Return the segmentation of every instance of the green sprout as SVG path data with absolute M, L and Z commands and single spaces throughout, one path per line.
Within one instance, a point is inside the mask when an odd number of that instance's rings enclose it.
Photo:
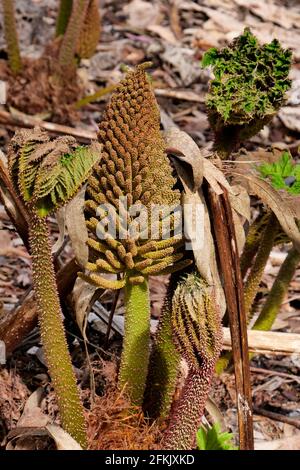
M 264 163 L 258 167 L 260 174 L 264 179 L 269 179 L 273 187 L 278 190 L 284 190 L 291 194 L 296 195 L 300 195 L 300 164 L 295 164 L 292 158 L 290 153 L 288 151 L 284 151 L 278 161 L 273 163 Z
M 286 91 L 290 89 L 291 83 L 288 76 L 292 60 L 291 50 L 282 48 L 279 41 L 275 39 L 269 44 L 260 45 L 256 38 L 247 27 L 243 33 L 232 42 L 229 46 L 219 50 L 213 47 L 205 53 L 202 62 L 203 67 L 211 66 L 215 78 L 211 82 L 206 101 L 210 123 L 216 134 L 216 144 L 228 155 L 237 142 L 253 136 L 267 124 L 283 104 Z
M 235 450 L 239 449 L 233 444 L 234 437 L 232 433 L 222 432 L 219 424 L 215 423 L 212 427 L 207 430 L 202 427 L 198 430 L 196 438 L 197 444 L 197 448 L 200 450 Z

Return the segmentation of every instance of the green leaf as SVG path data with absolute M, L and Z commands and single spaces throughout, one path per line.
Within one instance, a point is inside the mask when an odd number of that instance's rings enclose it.
M 285 190 L 291 194 L 297 195 L 300 194 L 300 164 L 295 164 L 289 152 L 288 151 L 284 151 L 278 161 L 271 164 L 265 163 L 257 167 L 261 176 L 265 179 L 269 179 L 273 187 L 278 190 Z M 289 177 L 294 177 L 294 183 L 292 178 L 292 183 L 287 184 Z
M 234 437 L 232 433 L 225 432 L 221 432 L 219 423 L 215 423 L 211 428 L 207 430 L 202 427 L 198 431 L 196 437 L 197 446 L 199 450 L 237 450 L 237 447 L 233 443 L 233 439 Z

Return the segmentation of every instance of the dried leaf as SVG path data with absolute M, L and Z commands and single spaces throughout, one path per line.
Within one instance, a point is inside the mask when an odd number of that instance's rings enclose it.
M 271 441 L 257 441 L 255 444 L 255 450 L 300 450 L 300 433 L 297 434 L 293 436 L 289 436 L 288 438 L 278 439 Z
M 188 87 L 197 80 L 204 74 L 203 70 L 199 67 L 199 63 L 195 60 L 194 56 L 194 52 L 192 49 L 176 45 L 176 43 L 172 43 L 172 45 L 166 45 L 164 51 L 161 56 L 162 60 L 170 64 L 179 75 L 184 86 Z
M 292 209 L 292 204 L 288 203 L 286 197 L 283 197 L 281 192 L 274 189 L 268 182 L 249 172 L 246 174 L 243 172 L 236 170 L 232 173 L 240 177 L 242 183 L 244 182 L 250 194 L 256 194 L 263 202 L 266 205 L 274 212 L 282 228 L 287 235 L 294 243 L 296 248 L 300 251 L 300 234 L 299 229 L 295 221 L 296 215 L 296 211 Z
M 285 106 L 279 111 L 278 115 L 285 127 L 291 130 L 298 132 L 300 132 L 300 108 L 295 106 Z
M 248 9 L 255 15 L 266 21 L 269 21 L 279 25 L 287 29 L 293 28 L 294 25 L 297 29 L 300 22 L 300 16 L 299 9 L 283 6 L 276 5 L 272 2 L 267 2 L 264 0 L 255 0 L 255 2 L 249 2 L 249 0 L 233 0 L 237 5 L 242 6 Z
M 59 426 L 55 424 L 47 424 L 46 429 L 55 442 L 58 451 L 59 450 L 82 450 L 81 446 L 78 443 L 74 438 Z
M 149 25 L 158 24 L 161 17 L 159 4 L 155 3 L 151 3 L 141 0 L 134 0 L 125 5 L 123 9 L 124 13 L 128 15 L 128 19 L 127 22 L 130 26 L 139 30 L 146 29 Z
M 68 203 L 65 209 L 65 221 L 68 232 L 75 255 L 77 261 L 80 266 L 83 267 L 85 266 L 88 260 L 88 247 L 86 243 L 88 238 L 88 233 L 84 216 L 84 209 L 85 187 Z
M 65 207 L 60 208 L 56 213 L 56 218 L 58 226 L 59 234 L 58 238 L 55 243 L 52 247 L 52 254 L 56 254 L 61 248 L 64 242 L 65 234 Z
M 164 134 L 165 141 L 167 149 L 167 152 L 171 153 L 176 156 L 179 160 L 189 164 L 192 170 L 192 180 L 186 180 L 186 184 L 194 191 L 199 188 L 202 184 L 203 177 L 207 180 L 209 184 L 216 193 L 221 195 L 223 191 L 221 186 L 228 190 L 229 194 L 233 192 L 223 173 L 207 158 L 203 149 L 201 151 L 192 138 L 186 133 L 176 128 L 169 128 Z
M 202 185 L 203 177 L 203 173 L 204 159 L 201 154 L 199 148 L 192 138 L 185 132 L 181 131 L 177 128 L 170 128 L 164 133 L 164 137 L 167 148 L 167 152 L 173 154 L 180 160 L 186 163 L 191 167 L 193 180 L 191 189 L 194 191 L 198 189 Z M 184 182 L 189 185 L 188 179 Z
M 98 288 L 77 277 L 73 290 L 73 298 L 76 320 L 77 324 L 84 338 L 85 336 L 85 332 L 86 320 L 89 313 L 94 303 L 96 291 L 100 288 Z
M 147 27 L 147 30 L 158 35 L 159 36 L 164 40 L 173 45 L 176 45 L 178 42 L 171 29 L 165 26 L 164 26 L 152 24 Z

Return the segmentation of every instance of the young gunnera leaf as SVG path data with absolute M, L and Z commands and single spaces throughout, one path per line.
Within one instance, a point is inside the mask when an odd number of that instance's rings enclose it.
M 206 103 L 210 122 L 216 134 L 230 131 L 230 140 L 234 139 L 240 141 L 256 134 L 264 125 L 268 123 L 284 102 L 285 92 L 291 87 L 291 81 L 288 77 L 292 59 L 291 50 L 282 48 L 279 41 L 275 39 L 269 44 L 260 45 L 256 38 L 247 27 L 243 33 L 232 42 L 229 46 L 219 50 L 215 48 L 209 49 L 204 55 L 202 62 L 203 67 L 211 66 L 215 78 L 211 81 Z
M 260 174 L 264 179 L 269 179 L 273 187 L 278 190 L 285 190 L 289 193 L 295 195 L 300 195 L 300 164 L 295 164 L 289 152 L 285 150 L 278 161 L 273 163 L 264 163 L 258 167 Z
M 233 439 L 234 437 L 232 433 L 225 432 L 221 432 L 220 425 L 216 422 L 211 428 L 207 430 L 202 427 L 198 430 L 196 438 L 198 450 L 235 450 L 239 449 L 233 444 Z

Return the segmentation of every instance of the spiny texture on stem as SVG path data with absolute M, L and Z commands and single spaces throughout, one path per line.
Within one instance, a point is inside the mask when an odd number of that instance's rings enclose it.
M 20 54 L 18 38 L 16 26 L 15 17 L 14 0 L 2 0 L 3 15 L 4 23 L 4 31 L 6 43 L 10 69 L 11 69 L 13 73 L 17 73 L 21 71 L 22 66 Z
M 289 252 L 279 271 L 260 314 L 254 324 L 252 329 L 259 330 L 263 330 L 265 331 L 270 330 L 275 320 L 285 296 L 287 294 L 290 283 L 300 262 L 300 253 L 293 247 Z
M 32 260 L 33 279 L 45 356 L 47 361 L 49 370 L 55 389 L 59 408 L 64 428 L 85 448 L 86 438 L 83 411 L 69 354 L 62 321 L 62 314 L 58 296 L 46 218 L 47 214 L 54 211 L 69 200 L 77 191 L 87 178 L 99 156 L 99 149 L 94 151 L 78 147 L 73 138 L 67 137 L 50 140 L 46 132 L 36 128 L 32 130 L 22 130 L 17 132 L 11 142 L 8 154 L 8 160 L 10 176 L 16 190 L 26 207 L 29 218 L 29 229 Z
M 251 308 L 258 291 L 262 276 L 275 240 L 279 230 L 279 225 L 276 216 L 272 213 L 270 213 L 268 223 L 266 223 L 264 230 L 261 237 L 258 249 L 254 263 L 250 271 L 246 281 L 244 290 L 245 306 L 245 310 L 248 317 L 248 321 L 252 320 L 251 319 Z
M 220 316 L 214 298 L 212 290 L 198 274 L 191 274 L 178 285 L 173 298 L 172 323 L 174 337 L 178 350 L 188 363 L 189 371 L 187 379 L 179 400 L 175 405 L 170 417 L 170 423 L 162 442 L 162 448 L 169 450 L 187 450 L 192 448 L 195 443 L 196 432 L 200 424 L 209 390 L 216 362 L 220 353 L 222 342 L 222 332 Z
M 216 148 L 225 156 L 232 150 L 235 144 L 254 135 L 268 123 L 283 104 L 286 91 L 290 88 L 291 82 L 288 78 L 291 62 L 291 51 L 283 49 L 277 39 L 268 44 L 261 45 L 247 27 L 243 34 L 238 37 L 227 47 L 220 50 L 212 48 L 204 55 L 202 63 L 205 66 L 212 65 L 215 78 L 210 85 L 210 90 L 206 101 L 210 122 L 216 134 Z
M 264 212 L 259 215 L 251 225 L 248 232 L 243 250 L 240 261 L 241 270 L 242 278 L 246 276 L 248 270 L 251 266 L 257 252 L 262 235 L 264 231 L 265 227 L 269 220 L 269 212 Z
M 98 0 L 89 0 L 89 2 L 84 21 L 79 35 L 77 48 L 76 53 L 81 58 L 90 58 L 95 52 L 99 41 L 101 30 L 101 19 L 100 15 L 99 10 Z
M 33 281 L 39 314 L 39 322 L 43 347 L 50 375 L 57 398 L 58 405 L 63 427 L 76 440 L 85 448 L 87 443 L 86 439 L 85 426 L 83 411 L 67 345 L 63 324 L 60 306 L 52 260 L 48 229 L 46 220 L 33 214 L 30 220 L 30 226 L 29 230 L 32 261 Z
M 71 14 L 66 31 L 63 38 L 59 53 L 59 63 L 62 69 L 62 73 L 67 74 L 72 72 L 75 66 L 75 54 L 79 36 L 83 25 L 87 10 L 89 2 L 89 0 L 73 0 L 72 10 Z
M 64 34 L 66 30 L 71 13 L 72 9 L 73 0 L 60 0 L 59 9 L 57 17 L 56 26 L 56 36 L 59 36 Z
M 164 152 L 164 144 L 160 129 L 160 117 L 153 91 L 146 75 L 144 64 L 129 72 L 113 94 L 100 125 L 99 140 L 103 145 L 103 153 L 102 160 L 90 178 L 87 190 L 88 198 L 86 202 L 87 216 L 87 226 L 91 235 L 88 241 L 90 252 L 90 261 L 87 266 L 88 273 L 84 278 L 100 287 L 117 289 L 129 282 L 134 284 L 143 283 L 146 276 L 166 273 L 189 264 L 189 260 L 182 260 L 184 254 L 179 249 L 182 244 L 181 236 L 174 236 L 176 222 L 168 209 L 179 204 L 179 191 L 173 190 L 174 180 L 170 164 Z M 151 208 L 163 204 L 167 209 L 163 217 L 150 233 Z M 116 223 L 114 236 L 104 232 L 105 228 L 101 222 L 109 210 Z M 122 273 L 126 276 L 120 281 L 107 281 L 99 273 Z M 170 228 L 170 235 L 166 237 L 167 229 Z M 137 208 L 137 215 L 132 211 Z
M 180 364 L 180 355 L 177 350 L 173 339 L 171 319 L 172 311 L 172 299 L 178 280 L 179 273 L 174 273 L 171 277 L 163 307 L 161 312 L 158 326 L 153 346 L 151 352 L 149 369 L 143 407 L 145 412 L 152 418 L 166 418 L 169 413 L 176 386 L 176 381 Z

